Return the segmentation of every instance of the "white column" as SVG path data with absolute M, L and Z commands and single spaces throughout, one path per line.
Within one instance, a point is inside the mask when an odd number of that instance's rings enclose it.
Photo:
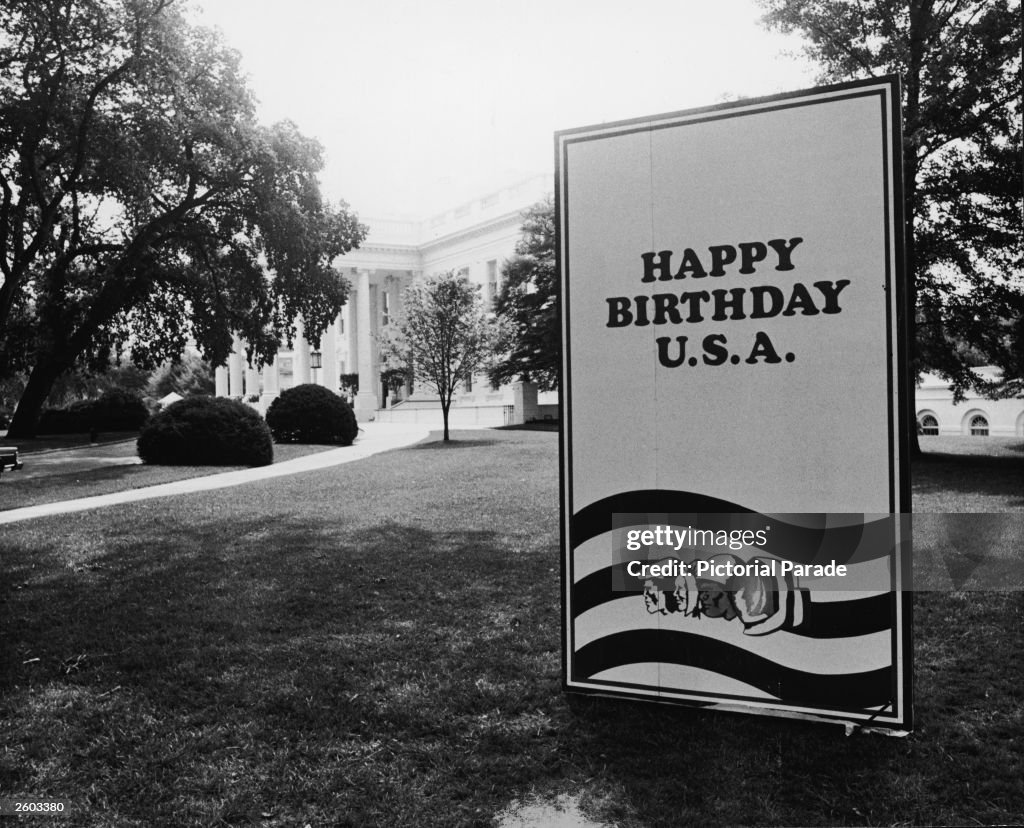
M 343 311 L 345 322 L 345 333 L 347 345 L 346 373 L 356 373 L 358 369 L 358 339 L 357 335 L 358 323 L 356 311 L 357 293 L 353 290 Z
M 383 324 L 385 309 L 388 308 L 388 325 L 390 325 L 393 318 L 394 276 L 390 274 L 377 286 L 376 295 L 375 322 L 380 333 L 385 333 L 386 329 Z M 375 373 L 375 390 L 381 397 L 379 402 L 380 408 L 389 409 L 390 389 L 382 389 L 381 374 L 385 368 L 378 358 L 378 364 Z
M 376 343 L 376 338 L 381 330 L 382 303 L 381 296 L 382 287 L 378 284 L 371 284 L 369 291 L 370 321 L 370 368 L 372 380 L 367 389 L 373 393 L 376 407 L 380 407 L 381 403 L 380 369 L 378 349 Z
M 296 322 L 296 335 L 294 345 L 294 357 L 293 361 L 294 385 L 310 383 L 310 346 L 305 336 L 304 322 L 300 317 Z
M 229 383 L 228 369 L 226 366 L 220 366 L 215 369 L 215 395 L 218 397 L 225 397 L 229 395 L 229 390 L 228 381 Z
M 263 391 L 261 397 L 261 407 L 265 413 L 272 401 L 276 398 L 279 393 L 279 368 L 278 359 L 275 355 L 274 363 L 263 366 Z
M 243 393 L 243 369 L 242 344 L 240 338 L 235 336 L 233 340 L 233 349 L 228 361 L 229 381 L 229 396 L 241 396 Z
M 365 421 L 375 416 L 377 397 L 374 387 L 372 342 L 371 337 L 370 287 L 369 283 L 370 271 L 361 268 L 358 272 L 357 291 L 357 323 L 359 390 L 355 400 L 354 408 L 358 420 Z
M 247 364 L 245 371 L 245 396 L 260 395 L 260 381 L 259 372 L 251 364 Z
M 537 386 L 530 382 L 518 382 L 513 385 L 514 401 L 513 424 L 523 424 L 537 418 L 538 411 L 537 396 Z
M 337 318 L 329 326 L 321 338 L 322 366 L 320 384 L 335 393 L 339 392 L 339 384 L 338 379 L 339 375 L 337 353 Z
M 356 337 L 357 323 L 355 310 L 356 296 L 356 290 L 354 286 L 350 290 L 346 305 L 342 308 L 343 331 L 342 335 L 345 343 L 345 358 L 343 372 L 347 374 L 357 372 L 358 368 L 357 357 L 357 341 Z M 345 390 L 346 398 L 350 391 Z

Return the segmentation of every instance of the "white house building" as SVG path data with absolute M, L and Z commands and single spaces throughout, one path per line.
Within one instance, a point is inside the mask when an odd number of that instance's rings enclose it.
M 968 395 L 964 401 L 955 404 L 948 382 L 933 374 L 925 373 L 916 389 L 916 411 L 919 428 L 922 437 L 934 435 L 959 435 L 973 437 L 997 436 L 1008 437 L 1024 437 L 1024 398 L 989 400 L 974 394 Z M 973 370 L 985 379 L 992 380 L 998 378 L 998 370 L 991 367 L 981 367 Z
M 341 314 L 322 336 L 320 352 L 312 352 L 298 319 L 298 335 L 291 350 L 282 349 L 273 363 L 258 371 L 245 361 L 245 343 L 238 340 L 226 366 L 216 369 L 216 395 L 242 397 L 265 408 L 281 391 L 309 381 L 339 391 L 339 376 L 358 373 L 359 381 L 354 407 L 359 420 L 432 420 L 439 417 L 439 403 L 421 390 L 398 392 L 399 405 L 381 385 L 377 336 L 402 310 L 401 292 L 419 277 L 451 270 L 464 274 L 480 285 L 485 303 L 493 301 L 500 288 L 502 262 L 512 255 L 521 234 L 522 212 L 552 191 L 550 176 L 536 176 L 422 220 L 361 218 L 370 230 L 361 247 L 335 260 L 354 286 Z M 508 420 L 513 404 L 519 421 L 549 416 L 556 410 L 557 395 L 536 395 L 536 391 L 520 384 L 492 390 L 485 376 L 475 376 L 453 399 L 451 424 L 499 425 Z

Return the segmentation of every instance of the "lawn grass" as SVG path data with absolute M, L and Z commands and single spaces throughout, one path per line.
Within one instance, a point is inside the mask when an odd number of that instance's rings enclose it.
M 247 468 L 243 466 L 187 466 L 98 464 L 85 470 L 71 465 L 65 472 L 57 470 L 44 476 L 31 477 L 21 472 L 7 472 L 0 479 L 0 511 L 112 493 Z M 333 445 L 287 444 L 274 444 L 274 462 L 279 463 L 318 452 L 339 448 Z M 133 458 L 137 455 L 135 439 L 131 439 L 105 446 L 103 450 L 111 456 Z M 27 469 L 37 463 L 42 456 L 53 459 L 57 446 L 20 455 Z M 87 444 L 66 446 L 88 451 Z
M 6 438 L 6 434 L 0 438 L 0 446 L 15 446 L 19 448 L 19 454 L 24 455 L 47 451 L 88 446 L 93 445 L 90 433 L 50 435 L 21 439 Z M 103 445 L 127 441 L 135 441 L 138 437 L 138 431 L 124 431 L 122 432 L 105 432 L 98 435 L 98 444 Z
M 919 438 L 923 455 L 912 467 L 914 511 L 932 513 L 1004 512 L 1024 510 L 1024 441 L 1020 438 L 939 436 Z
M 322 471 L 196 494 L 7 527 L 3 533 L 0 595 L 0 790 L 6 795 L 65 797 L 75 810 L 74 825 L 483 826 L 513 798 L 579 796 L 590 815 L 622 826 L 769 825 L 1018 824 L 1024 821 L 1024 703 L 1024 594 L 925 593 L 915 597 L 918 728 L 908 739 L 844 735 L 834 726 L 563 695 L 560 686 L 557 435 L 545 431 L 458 431 L 451 446 L 427 443 Z M 939 464 L 920 463 L 914 485 L 926 499 L 958 483 L 971 461 L 951 473 Z
M 922 457 L 913 464 L 913 522 L 915 586 L 917 590 L 967 588 L 976 590 L 1024 592 L 1024 442 L 1019 438 L 921 437 Z

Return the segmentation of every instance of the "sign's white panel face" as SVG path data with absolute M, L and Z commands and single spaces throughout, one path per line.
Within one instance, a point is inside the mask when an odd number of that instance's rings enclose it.
M 905 470 L 899 448 L 897 296 L 901 267 L 896 81 L 888 79 L 641 121 L 569 131 L 558 135 L 560 252 L 562 272 L 565 432 L 563 458 L 566 685 L 572 689 L 743 705 L 770 712 L 810 714 L 901 729 L 909 726 L 908 655 L 899 524 L 881 519 L 861 520 L 862 535 L 880 545 L 874 554 L 836 534 L 839 514 L 884 515 L 904 511 Z M 735 575 L 689 581 L 683 574 L 612 585 L 630 558 L 622 548 L 628 528 L 697 526 L 703 514 L 774 516 L 775 535 L 799 548 L 745 544 L 724 549 L 737 566 L 755 559 L 809 563 L 837 547 L 857 556 L 843 576 L 774 575 L 754 582 Z M 656 543 L 633 550 L 638 558 L 723 562 L 712 543 Z M 837 617 L 880 611 L 885 622 L 835 624 Z M 828 525 L 813 539 L 796 530 L 816 517 Z M 717 529 L 757 530 L 738 519 Z M 763 592 L 770 607 L 745 604 Z

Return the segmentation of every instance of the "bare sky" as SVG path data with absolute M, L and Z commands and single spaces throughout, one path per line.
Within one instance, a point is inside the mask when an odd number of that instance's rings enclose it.
M 814 69 L 796 56 L 800 41 L 763 30 L 758 21 L 761 13 L 754 0 L 221 0 L 198 0 L 197 20 L 222 28 L 228 43 L 240 51 L 266 122 L 290 117 L 304 133 L 318 138 L 328 151 L 323 183 L 330 198 L 344 198 L 361 216 L 421 216 L 508 183 L 529 173 L 553 173 L 553 134 L 555 130 L 712 104 L 734 97 L 768 94 L 813 86 Z

